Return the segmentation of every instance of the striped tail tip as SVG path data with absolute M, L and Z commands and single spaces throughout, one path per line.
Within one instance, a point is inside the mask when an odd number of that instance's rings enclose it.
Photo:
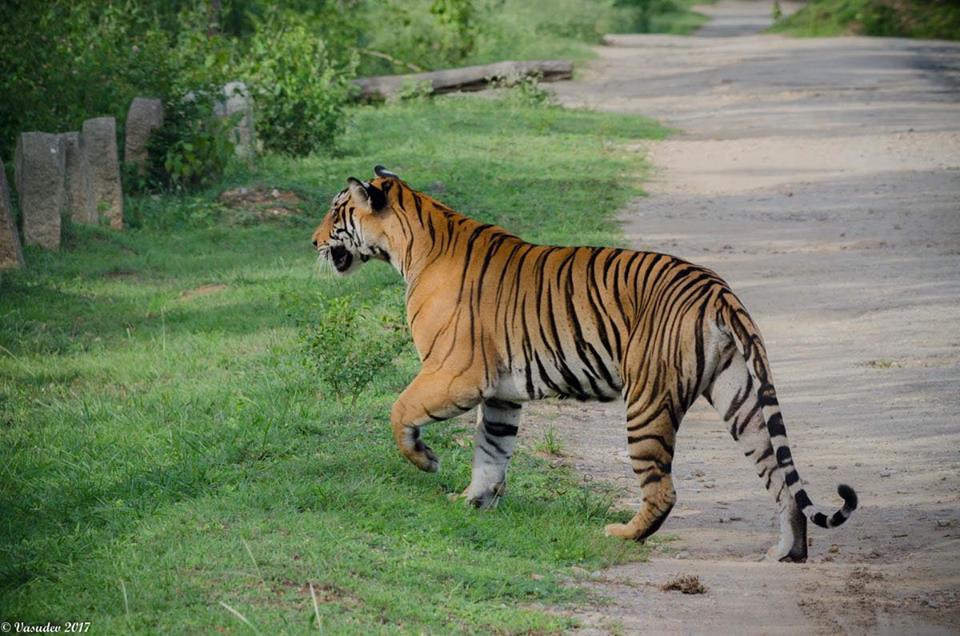
M 828 518 L 823 512 L 817 512 L 810 517 L 811 521 L 817 526 L 825 528 L 833 528 L 842 525 L 852 514 L 858 505 L 858 498 L 855 491 L 848 485 L 842 484 L 838 486 L 837 492 L 844 501 L 843 507 Z M 803 497 L 808 502 L 809 498 Z

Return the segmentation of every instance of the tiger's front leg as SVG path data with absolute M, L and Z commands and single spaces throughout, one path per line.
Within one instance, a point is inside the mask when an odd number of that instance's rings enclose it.
M 478 508 L 494 506 L 505 490 L 507 466 L 515 448 L 521 409 L 521 404 L 492 398 L 483 401 L 478 417 L 471 483 L 463 494 L 468 503 Z
M 469 381 L 469 376 L 459 376 L 455 382 L 447 373 L 425 373 L 421 372 L 400 395 L 391 410 L 391 422 L 394 439 L 400 452 L 420 469 L 429 472 L 436 472 L 439 467 L 439 457 L 421 440 L 420 427 L 431 422 L 441 421 L 455 417 L 473 408 L 480 402 L 481 389 Z

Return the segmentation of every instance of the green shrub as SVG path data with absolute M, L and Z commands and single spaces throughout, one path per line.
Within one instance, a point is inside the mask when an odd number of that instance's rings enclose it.
M 615 0 L 615 6 L 626 9 L 632 20 L 631 29 L 643 33 L 653 32 L 653 18 L 659 15 L 676 12 L 680 9 L 673 0 Z
M 435 43 L 442 58 L 454 61 L 463 60 L 475 50 L 477 30 L 474 20 L 476 10 L 471 0 L 433 0 L 430 8 L 430 12 L 436 20 L 440 37 Z
M 118 120 L 121 140 L 129 103 L 137 96 L 157 96 L 165 101 L 166 124 L 150 149 L 158 161 L 151 167 L 150 188 L 171 186 L 180 189 L 192 187 L 220 175 L 228 152 L 220 123 L 200 117 L 213 106 L 205 96 L 188 105 L 182 99 L 190 91 L 199 96 L 210 94 L 228 78 L 235 44 L 227 38 L 207 32 L 209 17 L 204 3 L 196 2 L 168 17 L 170 24 L 163 25 L 158 11 L 148 3 L 53 2 L 5 6 L 0 12 L 0 94 L 0 153 L 8 154 L 20 130 L 39 129 L 55 132 L 78 129 L 86 118 L 110 114 Z M 126 185 L 143 190 L 148 183 L 127 173 Z
M 330 147 L 344 126 L 345 116 L 344 108 L 350 96 L 350 83 L 356 63 L 354 59 L 344 64 L 339 64 L 328 54 L 325 42 L 290 16 L 272 15 L 258 25 L 250 46 L 248 61 L 240 66 L 241 74 L 249 83 L 256 105 L 256 126 L 258 135 L 266 150 L 293 156 L 307 155 Z
M 541 85 L 542 75 L 538 73 L 529 75 L 517 75 L 504 78 L 495 83 L 496 88 L 507 89 L 503 101 L 525 107 L 534 107 L 548 105 L 552 102 L 552 95 Z
M 945 39 L 960 39 L 960 4 L 952 0 L 911 0 L 907 1 L 879 0 L 812 0 L 794 14 L 779 21 L 774 25 L 773 30 L 801 36 L 830 36 L 853 33 L 859 35 Z
M 193 92 L 190 97 L 170 100 L 165 105 L 165 118 L 163 126 L 152 133 L 148 145 L 149 160 L 147 180 L 147 190 L 168 189 L 179 191 L 193 190 L 218 180 L 234 153 L 234 145 L 230 138 L 229 132 L 241 116 L 240 112 L 229 118 L 217 117 L 214 113 L 214 104 L 220 93 Z
M 167 35 L 151 30 L 150 21 L 136 5 L 122 7 L 109 3 L 52 2 L 0 3 L 0 103 L 0 153 L 9 158 L 18 133 L 27 130 L 45 130 L 51 132 L 78 130 L 86 118 L 112 114 L 122 123 L 131 99 L 138 94 L 162 94 L 173 75 L 166 63 Z
M 484 17 L 473 0 L 386 0 L 368 3 L 363 19 L 367 29 L 361 40 L 367 49 L 386 54 L 407 64 L 426 69 L 446 68 L 464 63 L 475 53 Z M 409 72 L 408 68 L 399 68 L 374 59 L 364 58 L 364 72 L 372 74 Z
M 354 405 L 364 390 L 388 369 L 392 367 L 396 358 L 408 345 L 410 337 L 403 315 L 402 307 L 393 303 L 375 305 L 368 301 L 359 301 L 354 294 L 322 299 L 314 323 L 304 326 L 304 336 L 309 366 L 316 372 L 325 388 L 339 401 L 349 398 Z

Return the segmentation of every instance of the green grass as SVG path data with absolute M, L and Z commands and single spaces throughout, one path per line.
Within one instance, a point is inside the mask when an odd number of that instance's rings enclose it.
M 335 294 L 363 298 L 386 310 L 400 305 L 402 283 L 389 267 L 376 262 L 347 280 L 316 272 L 308 235 L 348 175 L 367 177 L 379 162 L 463 212 L 504 225 L 531 239 L 563 243 L 616 243 L 615 210 L 637 194 L 643 161 L 622 147 L 627 141 L 664 136 L 664 130 L 642 119 L 464 98 L 450 99 L 356 110 L 338 158 L 265 159 L 256 172 L 234 172 L 223 185 L 262 183 L 297 190 L 306 200 L 301 215 L 270 223 L 244 223 L 215 203 L 216 190 L 192 197 L 128 200 L 127 209 L 135 227 L 119 234 L 102 228 L 71 228 L 65 249 L 56 255 L 28 249 L 28 270 L 3 274 L 0 298 L 0 620 L 32 622 L 90 620 L 93 633 L 250 633 L 230 607 L 263 633 L 304 633 L 316 630 L 312 586 L 323 628 L 332 633 L 552 632 L 570 626 L 569 619 L 536 608 L 580 601 L 585 594 L 562 584 L 575 563 L 588 568 L 643 557 L 642 547 L 602 537 L 601 525 L 630 515 L 609 510 L 609 493 L 585 487 L 571 474 L 523 452 L 513 460 L 509 493 L 495 511 L 476 512 L 446 498 L 468 484 L 472 425 L 466 418 L 429 427 L 425 435 L 445 463 L 437 476 L 420 473 L 397 454 L 388 429 L 389 404 L 417 369 L 409 346 L 352 405 L 340 401 L 309 371 L 305 331 L 322 322 L 321 300 Z M 184 296 L 183 292 L 205 285 L 224 285 L 213 294 Z
M 771 30 L 797 36 L 813 37 L 818 36 L 860 35 L 960 40 L 960 5 L 951 0 L 812 0 L 796 13 L 775 25 Z

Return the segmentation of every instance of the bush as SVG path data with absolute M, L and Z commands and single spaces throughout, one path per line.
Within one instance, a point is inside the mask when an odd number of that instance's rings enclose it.
M 192 92 L 189 97 L 169 100 L 165 105 L 164 125 L 152 133 L 148 144 L 149 162 L 145 190 L 171 189 L 178 191 L 192 190 L 218 180 L 234 154 L 234 145 L 230 138 L 229 132 L 242 115 L 238 113 L 229 118 L 217 117 L 214 112 L 215 104 L 221 94 L 208 91 Z
M 339 402 L 348 397 L 353 405 L 362 393 L 376 378 L 393 366 L 395 358 L 406 348 L 410 338 L 401 307 L 389 304 L 377 306 L 367 301 L 359 302 L 354 294 L 322 299 L 315 321 L 304 328 L 308 365 L 318 374 L 320 380 Z
M 552 100 L 552 95 L 541 85 L 542 75 L 538 73 L 530 75 L 515 75 L 504 78 L 495 83 L 495 87 L 506 90 L 504 101 L 526 107 L 534 107 L 550 105 Z
M 627 9 L 632 18 L 630 29 L 641 33 L 647 33 L 653 31 L 653 18 L 658 15 L 676 12 L 680 9 L 673 0 L 615 0 L 615 6 Z
M 482 28 L 479 23 L 481 16 L 473 0 L 388 0 L 383 2 L 370 3 L 367 7 L 365 21 L 368 28 L 363 39 L 367 51 L 372 50 L 378 53 L 384 53 L 409 65 L 425 69 L 437 69 L 458 65 L 468 60 L 476 50 L 478 37 Z M 394 65 L 385 65 L 375 59 L 364 58 L 366 72 L 373 74 L 400 72 L 409 72 L 409 68 L 398 68 Z
M 831 36 L 851 33 L 860 35 L 946 39 L 960 39 L 960 4 L 952 0 L 812 0 L 795 13 L 777 23 L 773 30 L 803 36 Z
M 294 156 L 305 155 L 329 148 L 344 127 L 345 107 L 350 96 L 351 82 L 356 64 L 355 60 L 340 64 L 329 55 L 324 41 L 290 16 L 273 15 L 259 24 L 250 45 L 248 61 L 240 66 L 240 75 L 247 79 L 256 103 L 256 126 L 258 135 L 266 150 Z
M 173 74 L 165 64 L 170 43 L 166 34 L 151 30 L 150 21 L 133 5 L 123 8 L 109 3 L 25 2 L 21 3 L 0 3 L 0 98 L 0 152 L 9 158 L 18 133 L 27 130 L 61 131 L 77 130 L 86 118 L 112 114 L 122 123 L 130 100 L 139 93 L 164 95 Z

